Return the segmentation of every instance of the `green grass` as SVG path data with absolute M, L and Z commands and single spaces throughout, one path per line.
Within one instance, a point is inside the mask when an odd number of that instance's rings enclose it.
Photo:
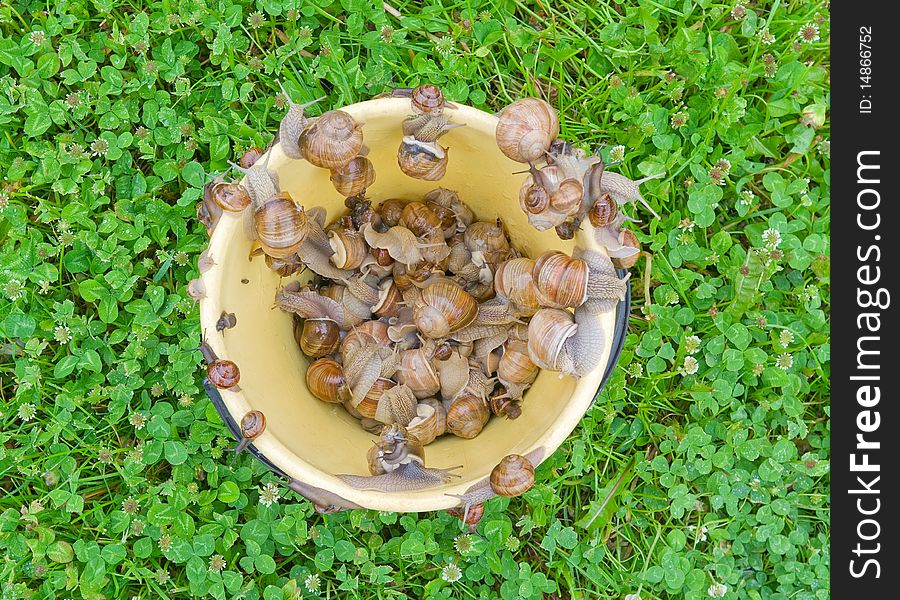
M 306 597 L 417 598 L 708 598 L 726 585 L 725 598 L 804 600 L 829 597 L 829 286 L 828 17 L 825 2 L 749 2 L 741 19 L 732 17 L 732 5 L 703 0 L 651 0 L 614 5 L 590 0 L 396 2 L 399 19 L 362 0 L 127 2 L 73 0 L 47 3 L 13 1 L 0 4 L 0 429 L 0 598 Z M 633 269 L 633 306 L 624 355 L 601 397 L 563 446 L 538 469 L 538 484 L 522 498 L 490 500 L 476 535 L 460 537 L 459 522 L 445 514 L 398 515 L 359 510 L 322 517 L 257 462 L 244 455 L 232 469 L 222 455 L 233 442 L 201 389 L 198 311 L 185 290 L 208 238 L 193 211 L 204 181 L 249 147 L 267 145 L 284 110 L 275 79 L 282 79 L 296 102 L 328 95 L 321 109 L 353 103 L 392 88 L 428 81 L 441 85 L 451 99 L 493 111 L 524 94 L 548 96 L 562 113 L 564 137 L 608 153 L 624 145 L 620 172 L 636 177 L 665 170 L 667 177 L 644 184 L 644 195 L 663 219 L 636 210 L 638 236 L 650 256 Z M 802 43 L 797 33 L 806 23 L 818 23 L 821 40 Z M 273 482 L 282 496 L 269 506 L 260 503 L 260 489 Z M 463 572 L 456 583 L 442 579 L 450 562 Z

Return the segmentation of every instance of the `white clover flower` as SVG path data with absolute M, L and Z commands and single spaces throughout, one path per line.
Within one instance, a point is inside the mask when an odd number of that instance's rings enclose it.
M 777 357 L 776 361 L 776 365 L 783 370 L 787 370 L 792 367 L 793 363 L 793 356 L 789 353 L 783 353 Z
M 137 430 L 142 430 L 147 422 L 147 418 L 143 414 L 139 413 L 133 413 L 129 418 L 130 424 Z
M 672 115 L 670 123 L 673 129 L 679 129 L 687 123 L 689 116 L 685 111 L 680 111 Z
M 688 375 L 692 375 L 697 373 L 699 367 L 699 363 L 697 359 L 692 356 L 687 356 L 684 360 L 684 364 L 682 368 L 683 373 Z
M 29 35 L 30 40 L 33 44 L 37 45 L 41 45 L 46 40 L 46 36 L 44 32 L 40 30 L 33 30 Z
M 59 344 L 64 345 L 68 343 L 72 338 L 70 329 L 65 325 L 59 325 L 54 330 L 54 338 Z
M 762 237 L 764 244 L 767 249 L 772 250 L 776 249 L 781 242 L 782 238 L 780 233 L 777 229 L 769 228 L 763 232 Z
M 19 406 L 17 413 L 20 420 L 24 422 L 27 422 L 33 419 L 36 415 L 36 408 L 35 404 L 31 403 L 24 403 Z
M 105 156 L 109 149 L 109 144 L 107 140 L 100 138 L 98 138 L 91 143 L 90 147 L 92 156 Z M 95 191 L 94 193 L 100 193 Z M 96 186 L 96 180 L 95 183 Z
M 441 55 L 446 58 L 452 55 L 455 47 L 453 39 L 449 37 L 445 36 L 438 39 L 434 44 L 435 50 Z
M 25 288 L 22 282 L 17 279 L 9 279 L 4 286 L 4 292 L 9 299 L 14 302 L 24 296 Z
M 452 583 L 457 581 L 462 578 L 462 572 L 458 565 L 454 563 L 449 563 L 443 567 L 441 571 L 441 578 L 445 581 Z
M 701 342 L 700 336 L 695 335 L 690 335 L 685 338 L 684 343 L 685 347 L 685 351 L 690 355 L 695 354 L 699 349 Z
M 689 218 L 683 218 L 679 223 L 678 228 L 685 231 L 692 232 L 696 224 Z
M 765 45 L 772 45 L 775 41 L 775 37 L 770 32 L 768 27 L 764 27 L 758 32 L 758 36 L 761 43 Z
M 756 195 L 752 191 L 748 190 L 743 190 L 740 195 L 741 197 L 739 203 L 744 206 L 751 206 L 755 203 L 756 199 Z
M 779 341 L 782 347 L 786 347 L 791 344 L 794 340 L 794 335 L 792 331 L 785 329 L 780 332 L 779 337 Z
M 280 494 L 279 488 L 277 486 L 270 482 L 260 489 L 260 495 L 259 502 L 267 507 L 278 501 Z
M 708 588 L 707 592 L 710 597 L 715 598 L 723 598 L 728 590 L 727 585 L 720 583 L 714 583 Z
M 610 160 L 613 162 L 619 162 L 624 160 L 625 154 L 625 149 L 624 145 L 616 145 L 611 149 L 610 154 Z
M 633 593 L 631 594 L 627 594 L 624 598 L 624 600 L 642 600 L 642 599 L 639 593 Z
M 812 22 L 807 22 L 798 32 L 798 36 L 801 42 L 812 43 L 819 41 L 820 37 L 819 32 L 819 26 Z
M 304 586 L 308 592 L 313 593 L 318 593 L 320 586 L 320 578 L 318 574 L 310 574 L 305 578 L 304 582 Z
M 467 552 L 471 551 L 473 544 L 471 535 L 467 534 L 462 534 L 454 537 L 454 546 L 459 554 L 464 554 Z

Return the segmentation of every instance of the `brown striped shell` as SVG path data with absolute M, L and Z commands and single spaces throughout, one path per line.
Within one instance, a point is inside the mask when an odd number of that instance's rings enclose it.
M 288 193 L 284 192 L 266 201 L 259 207 L 254 216 L 258 240 L 264 252 L 274 258 L 286 258 L 296 253 L 303 244 L 306 239 L 308 231 L 308 220 L 305 212 L 296 205 Z
M 431 338 L 441 338 L 471 323 L 477 315 L 478 307 L 477 301 L 460 286 L 448 280 L 440 280 L 426 286 L 422 292 L 420 304 L 416 309 L 414 315 L 414 320 L 419 331 L 425 336 Z
M 557 371 L 561 369 L 560 356 L 565 342 L 576 333 L 577 326 L 571 313 L 564 310 L 552 308 L 542 308 L 536 312 L 529 323 L 528 332 L 528 352 L 533 363 L 542 368 Z
M 547 102 L 537 98 L 523 98 L 505 107 L 500 113 L 495 135 L 498 146 L 505 155 L 515 161 L 524 163 L 537 161 L 543 157 L 559 134 L 559 121 L 557 113 Z
M 538 293 L 533 278 L 535 261 L 528 258 L 522 257 L 508 260 L 499 265 L 494 276 L 494 286 L 497 296 L 522 307 L 535 309 L 540 306 Z
M 490 410 L 482 399 L 472 395 L 465 395 L 457 398 L 451 402 L 447 411 L 447 428 L 450 433 L 465 439 L 471 439 L 480 434 L 490 417 Z
M 313 165 L 324 168 L 333 169 L 342 167 L 358 156 L 363 144 L 363 133 L 361 128 L 351 115 L 341 110 L 334 110 L 325 112 L 301 133 L 299 142 L 302 156 Z
M 526 492 L 533 487 L 535 479 L 534 466 L 528 458 L 515 454 L 510 454 L 503 458 L 492 471 L 490 477 L 491 488 L 496 494 L 506 497 L 516 497 Z
M 532 274 L 539 302 L 542 306 L 556 308 L 576 307 L 582 304 L 587 297 L 588 265 L 585 261 L 573 258 L 559 251 L 548 251 L 536 259 Z
M 439 112 L 445 107 L 445 100 L 442 92 L 438 86 L 431 84 L 423 84 L 413 89 L 411 97 L 411 103 L 414 110 L 420 113 L 426 113 Z
M 333 354 L 337 349 L 340 342 L 340 328 L 334 320 L 322 318 L 324 319 L 306 319 L 299 327 L 299 332 L 295 331 L 295 335 L 302 352 L 308 356 L 316 358 Z
M 330 358 L 319 358 L 311 363 L 307 369 L 306 376 L 307 389 L 318 399 L 329 403 L 339 403 L 346 399 L 349 391 L 346 385 L 342 366 Z
M 366 189 L 374 183 L 376 176 L 374 166 L 368 158 L 361 156 L 356 156 L 345 165 L 331 169 L 331 174 L 330 178 L 336 190 L 342 195 L 347 197 L 365 194 Z

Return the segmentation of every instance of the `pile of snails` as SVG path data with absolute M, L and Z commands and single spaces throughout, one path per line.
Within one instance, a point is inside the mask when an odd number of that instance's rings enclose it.
M 304 114 L 309 104 L 291 103 L 276 138 L 286 156 L 329 170 L 331 183 L 345 199 L 346 213 L 327 224 L 325 209 L 304 206 L 280 187 L 277 175 L 255 149 L 232 167 L 246 175 L 242 183 L 217 178 L 205 186 L 197 215 L 211 233 L 224 212 L 242 213 L 245 232 L 271 269 L 285 277 L 309 271 L 313 276 L 304 287 L 293 281 L 277 291 L 274 302 L 279 309 L 294 314 L 294 338 L 309 361 L 304 377 L 309 390 L 320 401 L 340 405 L 367 430 L 380 436 L 367 455 L 371 476 L 339 475 L 354 487 L 396 491 L 418 489 L 450 480 L 453 470 L 424 467 L 424 447 L 445 433 L 467 439 L 477 437 L 493 415 L 515 420 L 521 413 L 523 396 L 542 368 L 579 378 L 597 368 L 606 343 L 600 318 L 625 298 L 628 280 L 617 277 L 616 268 L 632 265 L 640 246 L 632 233 L 620 227 L 627 218 L 618 207 L 642 198 L 636 182 L 606 170 L 602 160 L 560 140 L 557 112 L 542 100 L 526 97 L 499 112 L 496 141 L 504 155 L 529 167 L 518 197 L 531 225 L 540 230 L 552 229 L 568 240 L 588 217 L 606 253 L 577 247 L 571 256 L 556 250 L 529 258 L 512 246 L 502 221 L 479 220 L 454 191 L 438 187 L 415 201 L 390 198 L 374 206 L 365 194 L 376 178 L 359 123 L 346 111 L 330 110 L 315 118 Z M 451 123 L 454 108 L 435 85 L 425 85 L 392 93 L 410 99 L 410 114 L 403 122 L 397 162 L 403 174 L 434 182 L 445 175 L 450 155 L 438 138 L 463 123 Z M 510 454 L 482 490 L 463 500 L 467 506 L 495 494 L 517 496 L 533 484 L 533 466 L 528 458 Z M 209 381 L 218 388 L 235 390 L 241 374 L 233 362 L 220 360 L 205 347 Z M 265 417 L 252 410 L 241 424 L 242 449 L 265 429 Z M 201 280 L 194 280 L 191 295 L 203 297 Z M 222 329 L 233 326 L 234 315 L 222 314 Z

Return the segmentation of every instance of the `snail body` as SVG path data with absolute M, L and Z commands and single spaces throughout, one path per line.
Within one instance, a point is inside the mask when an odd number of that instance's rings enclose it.
M 324 96 L 305 104 L 298 104 L 292 101 L 282 83 L 277 81 L 282 93 L 289 103 L 289 108 L 279 125 L 278 141 L 281 143 L 283 152 L 291 159 L 302 159 L 302 153 L 298 144 L 301 133 L 316 119 L 311 119 L 306 116 L 304 109 L 325 98 Z

